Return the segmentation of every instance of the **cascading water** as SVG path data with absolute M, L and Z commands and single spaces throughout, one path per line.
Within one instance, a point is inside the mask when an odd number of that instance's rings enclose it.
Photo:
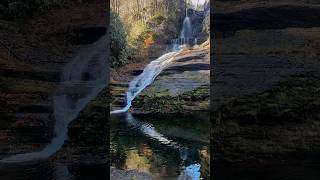
M 180 45 L 183 44 L 189 44 L 189 42 L 192 36 L 192 30 L 190 18 L 188 16 L 186 11 L 186 17 L 184 18 L 182 30 L 181 30 L 179 38 L 172 41 L 173 47 L 171 51 L 161 56 L 157 59 L 148 64 L 141 74 L 135 78 L 129 83 L 129 87 L 127 92 L 126 95 L 126 105 L 124 108 L 117 110 L 111 111 L 111 115 L 112 114 L 122 113 L 128 111 L 131 106 L 133 99 L 144 89 L 154 81 L 154 80 L 161 72 L 164 69 L 174 60 L 174 57 L 179 53 L 176 51 L 180 50 Z M 192 40 L 195 41 L 197 40 Z
M 164 69 L 173 61 L 175 56 L 178 52 L 174 51 L 165 54 L 148 64 L 141 74 L 135 78 L 130 82 L 128 90 L 126 94 L 126 105 L 123 109 L 111 111 L 111 114 L 122 113 L 128 111 L 134 98 L 144 89 L 154 81 L 154 80 L 161 72 Z
M 62 80 L 60 88 L 53 98 L 54 104 L 55 130 L 55 135 L 50 144 L 40 151 L 31 153 L 19 154 L 0 160 L 0 161 L 5 163 L 29 161 L 39 159 L 47 158 L 60 149 L 68 137 L 68 130 L 67 128 L 70 122 L 76 118 L 81 110 L 103 90 L 106 86 L 108 81 L 107 72 L 107 64 L 106 43 L 107 37 L 104 36 L 86 49 L 83 49 L 71 62 L 67 64 L 62 73 Z
M 136 96 L 155 80 L 156 77 L 167 67 L 172 63 L 176 55 L 181 51 L 180 45 L 183 44 L 189 43 L 191 38 L 193 42 L 192 35 L 192 31 L 190 19 L 187 14 L 183 22 L 183 27 L 179 38 L 172 41 L 173 47 L 171 51 L 161 56 L 157 59 L 153 61 L 146 66 L 141 74 L 133 79 L 130 83 L 126 95 L 126 106 L 121 109 L 117 110 L 111 111 L 111 114 L 115 114 L 127 112 L 131 106 L 133 101 Z M 127 123 L 131 126 L 138 127 L 145 135 L 150 137 L 158 141 L 162 144 L 166 145 L 179 150 L 181 159 L 185 161 L 187 154 L 185 147 L 182 147 L 176 143 L 168 139 L 162 134 L 158 132 L 154 127 L 149 124 L 144 124 L 139 122 L 128 112 L 126 118 Z M 200 164 L 192 164 L 187 167 L 184 167 L 178 179 L 187 179 L 198 180 L 200 177 Z
M 191 45 L 191 46 L 196 44 L 196 39 L 193 38 L 192 29 L 191 21 L 189 17 L 188 16 L 187 9 L 186 11 L 186 15 L 183 21 L 183 23 L 182 30 L 181 30 L 179 38 L 175 39 L 172 41 L 173 47 L 172 49 L 175 50 L 179 49 L 181 45 Z
M 186 14 L 186 17 L 184 18 L 182 32 L 181 30 L 180 37 L 182 39 L 187 39 L 192 37 L 192 31 L 190 19 Z

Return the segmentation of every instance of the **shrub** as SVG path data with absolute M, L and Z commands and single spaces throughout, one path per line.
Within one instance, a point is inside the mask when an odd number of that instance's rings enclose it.
M 133 48 L 139 48 L 139 44 L 141 44 L 145 39 L 150 31 L 150 30 L 145 23 L 141 20 L 140 20 L 136 22 L 129 27 L 128 41 L 130 46 Z
M 111 52 L 110 59 L 110 63 L 111 67 L 117 67 L 125 63 L 126 62 L 129 55 L 129 50 L 127 46 L 127 35 L 125 31 L 124 27 L 118 15 L 112 11 L 110 13 L 110 24 L 109 29 L 110 27 L 110 38 L 111 42 L 110 47 Z

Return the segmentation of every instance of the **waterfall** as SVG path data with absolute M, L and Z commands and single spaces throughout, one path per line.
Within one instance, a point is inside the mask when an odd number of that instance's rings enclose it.
M 149 64 L 146 67 L 143 71 L 143 73 L 136 77 L 129 83 L 129 87 L 127 92 L 126 95 L 126 106 L 121 109 L 117 110 L 111 111 L 111 114 L 123 113 L 128 111 L 132 104 L 133 99 L 144 89 L 153 82 L 156 77 L 160 74 L 162 70 L 166 68 L 173 60 L 175 56 L 178 52 L 177 51 L 181 49 L 180 46 L 181 45 L 185 44 L 189 44 L 189 42 L 192 37 L 192 30 L 191 23 L 190 19 L 187 14 L 187 8 L 186 10 L 186 15 L 184 19 L 182 29 L 180 33 L 180 35 L 178 39 L 171 40 L 172 46 L 172 50 L 169 52 L 161 56 L 157 59 L 153 61 Z M 196 40 L 192 41 L 196 42 Z
M 196 41 L 193 36 L 192 31 L 192 26 L 190 18 L 188 17 L 187 8 L 186 11 L 186 15 L 183 21 L 182 29 L 180 33 L 180 35 L 177 39 L 176 38 L 172 47 L 173 50 L 177 50 L 181 48 L 179 47 L 182 46 L 188 45 L 189 46 L 196 45 Z
M 188 43 L 192 36 L 192 32 L 191 23 L 189 18 L 186 13 L 186 17 L 184 18 L 182 30 L 178 39 L 171 40 L 173 47 L 171 51 L 161 56 L 155 60 L 151 62 L 146 66 L 141 74 L 133 79 L 129 84 L 128 89 L 126 93 L 126 106 L 121 109 L 117 110 L 111 111 L 111 114 L 123 113 L 128 111 L 132 104 L 132 102 L 137 95 L 153 82 L 158 75 L 174 61 L 176 55 L 180 53 L 181 49 L 179 45 Z M 128 112 L 126 115 L 126 121 L 129 125 L 139 129 L 147 136 L 159 142 L 164 145 L 168 146 L 179 151 L 180 153 L 180 157 L 184 162 L 187 158 L 189 149 L 180 145 L 177 143 L 167 138 L 162 134 L 155 129 L 151 124 L 142 123 L 137 120 Z M 182 168 L 178 179 L 187 179 L 196 180 L 200 179 L 200 164 L 193 164 Z
M 181 30 L 180 37 L 182 39 L 188 39 L 192 37 L 192 29 L 190 19 L 186 14 L 186 17 L 184 18 L 182 32 Z
M 166 68 L 174 59 L 174 58 L 178 52 L 176 51 L 172 51 L 161 56 L 157 59 L 148 64 L 140 75 L 136 77 L 130 82 L 129 87 L 126 94 L 126 105 L 123 109 L 111 111 L 111 114 L 122 113 L 128 111 L 131 106 L 133 99 L 144 89 L 153 82 L 156 77 L 160 74 L 162 70 Z
M 65 67 L 62 74 L 62 81 L 59 89 L 53 97 L 54 104 L 55 132 L 55 136 L 50 143 L 43 149 L 41 151 L 14 155 L 10 157 L 0 160 L 0 162 L 10 163 L 11 162 L 19 162 L 28 161 L 47 158 L 59 150 L 68 138 L 68 124 L 77 117 L 80 111 L 104 89 L 108 82 L 107 71 L 107 63 L 106 44 L 107 36 L 104 36 L 99 40 L 85 49 L 84 49 L 69 63 Z

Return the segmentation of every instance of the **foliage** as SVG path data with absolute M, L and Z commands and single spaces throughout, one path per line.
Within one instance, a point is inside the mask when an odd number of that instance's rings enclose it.
M 197 88 L 191 91 L 186 92 L 181 95 L 183 99 L 188 100 L 194 101 L 201 100 L 206 100 L 204 99 L 209 98 L 209 89 L 206 87 L 201 87 Z
M 126 0 L 112 0 L 110 3 L 112 11 L 119 15 L 119 17 L 125 28 L 124 28 L 127 35 L 127 45 L 131 53 L 130 58 L 137 60 L 145 59 L 150 56 L 147 55 L 151 53 L 151 48 L 153 44 L 157 44 L 157 46 L 162 46 L 170 40 L 176 37 L 179 31 L 181 24 L 181 15 L 185 10 L 185 5 L 184 0 L 173 1 L 169 0 L 136 0 L 132 1 Z
M 154 15 L 149 18 L 150 21 L 156 22 L 156 24 L 161 24 L 161 22 L 162 22 L 166 19 L 159 11 L 158 13 Z
M 181 30 L 182 23 L 180 18 L 181 18 L 180 14 L 177 12 L 173 12 L 169 14 L 167 18 L 167 21 L 169 24 L 173 24 L 176 29 L 177 32 L 180 32 Z
M 127 61 L 129 54 L 129 50 L 127 46 L 127 35 L 124 26 L 119 17 L 115 12 L 111 11 L 110 14 L 110 20 L 111 20 L 109 28 L 110 28 L 110 37 L 111 45 L 110 43 L 111 48 L 110 63 L 111 67 L 115 67 L 119 66 L 123 64 Z
M 139 48 L 139 43 L 143 42 L 148 36 L 148 32 L 149 34 L 151 31 L 147 26 L 142 20 L 139 20 L 133 24 L 129 27 L 128 28 L 128 41 L 129 45 L 133 48 Z
M 147 34 L 147 36 L 144 41 L 144 48 L 149 48 L 154 42 L 154 33 L 151 32 Z
M 183 101 L 183 100 L 178 97 L 172 97 L 168 95 L 159 95 L 154 94 L 150 95 L 140 95 L 135 99 L 134 104 L 135 107 L 141 107 L 146 110 L 149 110 L 153 112 L 163 112 L 178 111 L 182 109 Z

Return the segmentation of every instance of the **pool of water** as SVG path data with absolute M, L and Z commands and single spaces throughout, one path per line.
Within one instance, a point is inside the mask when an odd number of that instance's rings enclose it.
M 209 158 L 209 133 L 210 123 L 208 114 L 197 114 L 185 116 L 181 115 L 170 116 L 136 116 L 124 113 L 125 114 L 112 115 L 110 120 L 111 126 L 110 141 L 111 152 L 110 157 L 112 166 L 118 169 L 127 170 L 135 170 L 141 172 L 147 173 L 155 179 L 209 179 L 210 173 Z M 108 169 L 110 168 L 106 165 L 95 166 L 91 165 L 69 165 L 50 160 L 43 160 L 24 163 L 0 164 L 0 180 L 93 180 L 103 180 L 109 178 Z
M 167 116 L 134 116 L 129 113 L 111 115 L 111 165 L 119 169 L 128 170 L 134 170 L 150 174 L 154 179 L 209 179 L 209 157 L 209 134 L 210 122 L 208 114 L 197 114 L 185 116 L 181 115 Z

